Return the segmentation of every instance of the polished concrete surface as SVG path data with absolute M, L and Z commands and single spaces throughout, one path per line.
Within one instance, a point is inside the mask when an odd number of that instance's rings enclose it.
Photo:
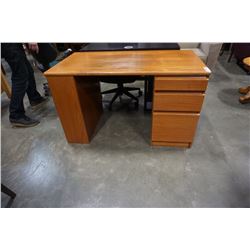
M 27 114 L 40 119 L 41 123 L 37 127 L 22 129 L 12 128 L 8 121 L 8 98 L 2 93 L 1 161 L 1 172 L 2 182 L 17 193 L 15 200 L 11 203 L 7 196 L 2 194 L 1 207 L 250 207 L 250 105 L 241 105 L 238 100 L 237 88 L 249 85 L 250 79 L 234 62 L 226 63 L 226 52 L 220 59 L 211 77 L 205 100 L 194 143 L 191 149 L 185 149 L 158 147 L 150 147 L 150 136 L 151 116 L 143 112 L 143 98 L 138 112 L 124 108 L 119 109 L 119 102 L 114 111 L 110 112 L 106 109 L 97 134 L 90 145 L 79 145 L 67 143 L 51 98 L 45 106 L 37 110 L 32 110 L 26 100 Z M 37 82 L 41 90 L 44 79 L 40 73 L 36 72 Z M 143 86 L 139 81 L 136 85 Z M 107 89 L 107 84 L 102 86 Z

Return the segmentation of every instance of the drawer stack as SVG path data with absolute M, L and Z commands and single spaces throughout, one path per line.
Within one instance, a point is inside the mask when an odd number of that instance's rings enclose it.
M 154 86 L 152 120 L 152 145 L 186 147 L 191 147 L 199 118 L 202 105 L 207 87 L 208 79 L 207 77 L 155 77 Z

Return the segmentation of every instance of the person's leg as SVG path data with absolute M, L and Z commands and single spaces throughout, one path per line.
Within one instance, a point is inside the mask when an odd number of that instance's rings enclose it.
M 23 102 L 23 100 L 28 84 L 29 73 L 25 62 L 26 56 L 22 44 L 17 44 L 11 43 L 13 44 L 1 44 L 2 55 L 10 66 L 12 73 L 12 92 L 9 109 L 10 113 L 9 117 L 11 122 L 14 122 L 20 125 L 27 126 L 33 126 L 39 123 L 39 122 L 26 117 Z
M 25 113 L 23 103 L 23 99 L 26 91 L 28 78 L 28 71 L 25 64 L 25 54 L 24 52 L 21 44 L 2 44 L 2 49 L 3 55 L 10 67 L 12 72 L 11 81 L 12 79 L 12 92 L 9 110 L 10 110 L 10 118 L 16 119 L 17 118 L 23 117 Z
M 33 102 L 41 99 L 42 98 L 40 94 L 37 90 L 36 87 L 36 83 L 34 75 L 34 72 L 32 67 L 26 57 L 25 59 L 25 63 L 28 73 L 28 84 L 27 89 L 26 91 L 30 102 Z
M 40 95 L 36 88 L 36 83 L 34 75 L 34 71 L 30 63 L 26 57 L 26 61 L 25 61 L 28 72 L 28 86 L 26 91 L 31 105 L 33 107 L 37 107 L 45 103 L 48 99 L 46 99 Z

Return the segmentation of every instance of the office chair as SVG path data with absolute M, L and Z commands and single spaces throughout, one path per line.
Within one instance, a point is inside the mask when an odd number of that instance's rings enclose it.
M 112 105 L 114 102 L 119 96 L 120 99 L 122 95 L 125 95 L 129 97 L 133 100 L 135 101 L 135 108 L 138 109 L 139 104 L 139 100 L 137 98 L 141 96 L 142 96 L 142 92 L 140 88 L 132 87 L 125 87 L 124 84 L 128 83 L 132 83 L 139 79 L 138 77 L 128 76 L 120 76 L 110 77 L 106 76 L 108 77 L 103 77 L 99 80 L 102 82 L 113 84 L 117 84 L 117 88 L 115 88 L 105 91 L 101 92 L 101 94 L 108 94 L 115 93 L 109 104 L 108 110 L 109 108 L 110 112 L 112 109 Z M 138 91 L 138 96 L 137 97 L 130 93 L 130 91 Z

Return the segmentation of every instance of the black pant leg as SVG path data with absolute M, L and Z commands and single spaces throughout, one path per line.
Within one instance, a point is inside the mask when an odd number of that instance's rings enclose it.
M 26 90 L 29 100 L 29 101 L 33 101 L 37 100 L 41 98 L 41 96 L 37 90 L 36 88 L 36 84 L 35 80 L 34 73 L 32 66 L 31 66 L 29 61 L 28 61 L 26 57 L 26 61 L 25 61 L 28 72 L 28 83 L 27 90 Z
M 12 93 L 11 97 L 9 111 L 10 109 L 10 118 L 15 119 L 17 119 L 23 116 L 24 116 L 25 112 L 23 103 L 23 99 L 27 88 L 28 82 L 28 71 L 26 66 L 25 61 L 26 56 L 21 44 L 12 43 L 10 44 L 1 44 L 2 54 L 2 55 L 10 66 L 12 73 L 11 79 L 12 81 Z
M 10 67 L 12 72 L 12 92 L 9 110 L 10 110 L 10 119 L 17 119 L 24 116 L 25 112 L 23 103 L 23 99 L 26 92 L 26 90 L 30 101 L 36 100 L 42 96 L 37 92 L 33 69 L 32 68 L 28 60 L 27 60 L 25 52 L 21 44 L 13 43 L 3 43 L 1 45 L 2 53 L 2 57 L 6 60 Z

